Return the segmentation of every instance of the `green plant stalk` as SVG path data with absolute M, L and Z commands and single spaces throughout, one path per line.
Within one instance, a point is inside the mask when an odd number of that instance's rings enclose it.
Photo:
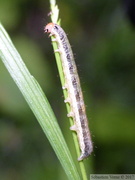
M 50 0 L 51 15 L 51 19 L 53 23 L 55 23 L 60 24 L 60 20 L 58 19 L 59 15 L 59 10 L 55 0 Z M 63 88 L 65 84 L 65 80 L 61 60 L 60 54 L 58 52 L 54 54 L 56 55 L 55 56 L 58 69 L 59 73 L 62 86 Z M 73 134 L 73 138 L 75 146 L 76 151 L 78 158 L 80 155 L 80 148 L 78 142 L 77 136 L 75 132 L 71 133 Z M 85 162 L 81 161 L 79 163 L 82 176 L 83 180 L 87 180 L 86 170 L 85 169 L 84 163 Z M 54 40 L 53 43 L 52 43 L 54 51 L 58 49 L 57 43 Z M 68 93 L 66 89 L 63 89 L 64 98 L 66 99 L 68 97 Z M 67 112 L 70 113 L 70 106 L 67 102 L 66 104 Z M 70 122 L 70 126 L 74 125 L 73 124 L 73 119 L 71 118 L 69 118 Z M 52 37 L 51 37 L 52 39 L 54 38 Z
M 51 144 L 67 175 L 69 180 L 80 180 L 80 177 L 75 166 L 70 153 L 63 136 L 55 117 L 53 112 L 43 92 L 38 83 L 34 78 L 29 72 L 21 58 L 19 54 L 12 43 L 8 35 L 0 23 L 0 57 L 2 60 L 7 69 L 23 95 L 36 117 L 44 132 L 49 140 Z

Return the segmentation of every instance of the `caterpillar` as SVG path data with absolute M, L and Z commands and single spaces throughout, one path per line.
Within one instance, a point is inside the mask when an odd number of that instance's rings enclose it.
M 79 77 L 77 71 L 76 65 L 74 59 L 73 53 L 67 37 L 67 36 L 62 28 L 58 25 L 54 23 L 50 23 L 46 25 L 44 29 L 45 33 L 49 33 L 50 35 L 48 36 L 52 36 L 54 37 L 53 41 L 56 41 L 58 45 L 58 50 L 55 52 L 59 52 L 61 58 L 63 71 L 65 78 L 65 84 L 63 88 L 63 89 L 67 89 L 68 95 L 67 100 L 66 98 L 64 102 L 70 104 L 71 112 L 66 116 L 71 117 L 72 117 L 74 121 L 74 125 L 69 129 L 75 131 L 76 131 L 77 134 L 81 152 L 80 158 L 79 156 L 78 161 L 81 161 L 86 158 L 91 154 L 93 150 L 93 146 L 89 129 L 88 124 L 83 97 L 82 91 L 81 89 Z

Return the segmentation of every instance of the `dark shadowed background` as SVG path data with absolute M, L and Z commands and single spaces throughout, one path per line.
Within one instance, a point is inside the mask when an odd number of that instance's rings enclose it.
M 94 144 L 94 152 L 87 161 L 87 173 L 111 173 L 120 174 L 125 173 L 129 174 L 135 172 L 135 26 L 135 4 L 134 0 L 115 0 L 111 1 L 105 0 L 84 0 L 82 1 L 74 0 L 57 1 L 60 11 L 61 24 L 67 34 L 74 52 L 83 90 L 90 127 Z M 0 61 L 0 180 L 27 180 L 62 179 L 66 176 L 57 158 L 41 128 L 3 64 Z M 44 32 L 44 27 L 50 20 L 47 14 L 49 13 L 49 1 L 45 0 L 0 0 L 0 20 L 8 32 L 13 42 L 33 76 L 36 78 L 43 89 L 56 115 L 63 133 L 71 151 L 75 151 L 72 138 L 69 128 L 69 121 L 66 116 L 66 112 L 62 91 L 51 42 L 47 35 Z

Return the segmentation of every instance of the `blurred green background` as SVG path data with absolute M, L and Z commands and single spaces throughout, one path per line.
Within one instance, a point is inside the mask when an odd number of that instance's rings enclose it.
M 111 1 L 105 0 L 85 0 L 81 1 L 73 0 L 58 0 L 57 3 L 59 7 L 60 11 L 61 24 L 67 34 L 73 49 L 78 70 L 80 77 L 85 100 L 88 117 L 94 145 L 94 151 L 90 158 L 85 160 L 88 175 L 91 173 L 116 173 L 126 173 L 130 174 L 135 172 L 135 79 L 135 29 L 126 12 L 128 5 L 122 1 L 115 0 Z M 47 179 L 51 180 L 56 179 L 67 179 L 57 158 L 41 128 L 3 64 L 0 61 L 0 180 L 43 180 Z M 33 76 L 35 77 L 43 89 L 55 113 L 65 138 L 73 155 L 75 153 L 72 137 L 69 128 L 69 121 L 66 115 L 66 109 L 64 104 L 62 91 L 53 51 L 50 40 L 44 32 L 44 27 L 50 20 L 47 14 L 50 12 L 49 1 L 45 0 L 0 0 L 0 20 L 9 34 L 13 42 Z

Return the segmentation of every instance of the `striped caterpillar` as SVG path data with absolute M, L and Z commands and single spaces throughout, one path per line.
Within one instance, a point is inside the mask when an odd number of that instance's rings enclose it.
M 63 89 L 67 89 L 68 94 L 68 98 L 63 102 L 68 103 L 69 103 L 71 108 L 71 112 L 68 115 L 68 117 L 72 117 L 74 121 L 74 125 L 69 129 L 75 131 L 76 131 L 78 137 L 79 145 L 80 143 L 81 154 L 79 158 L 78 157 L 78 161 L 80 161 L 87 157 L 91 154 L 93 150 L 93 146 L 88 125 L 87 117 L 86 115 L 85 108 L 82 91 L 81 89 L 79 77 L 77 71 L 76 65 L 74 59 L 72 50 L 66 35 L 63 29 L 58 25 L 54 23 L 50 23 L 46 25 L 44 29 L 46 33 L 50 33 L 49 37 L 50 36 L 54 36 L 53 42 L 54 41 L 56 41 L 58 45 L 58 50 L 55 52 L 59 52 L 62 62 L 63 71 L 65 78 L 65 84 L 63 88 Z

